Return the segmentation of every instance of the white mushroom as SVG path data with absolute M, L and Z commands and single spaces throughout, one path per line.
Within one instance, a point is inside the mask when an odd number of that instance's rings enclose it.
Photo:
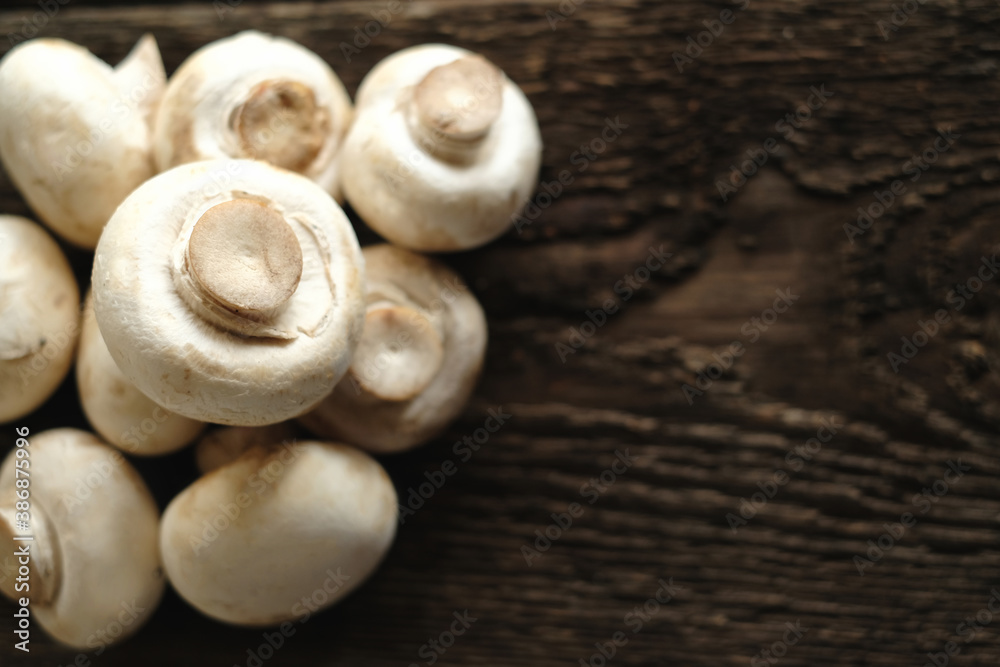
M 88 421 L 105 440 L 114 446 L 136 455 L 159 455 L 175 451 L 191 443 L 205 427 L 205 423 L 183 417 L 161 407 L 143 394 L 125 377 L 112 358 L 97 325 L 92 306 L 92 294 L 88 294 L 84 309 L 76 371 L 77 386 L 81 404 Z
M 350 222 L 331 197 L 313 182 L 297 174 L 250 160 L 215 160 L 180 166 L 157 176 L 136 190 L 109 221 L 96 252 L 93 272 L 94 312 L 108 349 L 126 378 L 160 406 L 195 420 L 233 425 L 262 425 L 287 420 L 308 410 L 327 395 L 346 370 L 364 324 L 363 259 Z
M 160 533 L 161 554 L 168 577 L 179 595 L 204 614 L 225 622 L 254 626 L 274 625 L 313 613 L 336 602 L 361 583 L 373 572 L 392 544 L 397 522 L 397 495 L 383 468 L 364 452 L 342 445 L 309 441 L 280 446 L 251 448 L 233 461 L 202 477 L 178 495 L 165 510 Z
M 156 122 L 156 159 L 160 170 L 193 161 L 228 157 L 259 159 L 304 175 L 338 197 L 337 156 L 353 113 L 349 95 L 332 69 L 313 52 L 288 39 L 248 31 L 211 43 L 192 54 L 170 79 Z
M 243 452 L 253 447 L 283 443 L 294 439 L 295 429 L 290 421 L 259 427 L 247 427 L 235 426 L 216 428 L 206 433 L 195 445 L 195 457 L 198 470 L 203 474 L 207 474 L 239 457 Z
M 32 221 L 14 216 L 0 216 L 0 423 L 11 421 L 34 411 L 57 389 L 71 366 L 79 331 L 79 289 L 68 262 L 57 244 L 42 227 Z
M 132 634 L 153 614 L 165 587 L 157 546 L 159 511 L 143 480 L 118 451 L 106 446 L 89 433 L 73 429 L 54 429 L 30 437 L 9 453 L 0 469 L 0 550 L 7 555 L 26 546 L 29 556 L 19 563 L 28 569 L 27 583 L 8 576 L 0 585 L 0 591 L 12 599 L 29 597 L 31 618 L 55 639 L 72 647 L 89 650 L 112 643 Z M 26 519 L 17 502 L 27 503 L 27 531 L 17 523 Z M 17 495 L 26 481 L 28 493 Z M 14 539 L 31 535 L 31 540 Z
M 397 247 L 381 245 L 364 248 L 367 277 L 367 310 L 363 335 L 347 375 L 326 399 L 299 420 L 308 428 L 323 437 L 347 442 L 374 452 L 397 452 L 417 446 L 439 435 L 464 408 L 481 370 L 487 342 L 487 326 L 482 308 L 458 275 L 438 262 Z
M 483 245 L 502 234 L 512 223 L 512 217 L 524 206 L 536 186 L 541 154 L 541 139 L 533 109 L 521 90 L 485 58 L 454 46 L 433 44 L 403 49 L 379 63 L 364 79 L 356 96 L 356 121 L 349 132 L 341 154 L 343 164 L 351 166 L 340 175 L 344 194 L 358 214 L 377 232 L 395 244 L 421 251 L 455 251 Z
M 80 46 L 58 39 L 40 39 L 24 42 L 7 53 L 0 63 L 0 156 L 10 177 L 37 215 L 56 233 L 78 246 L 93 249 L 107 220 L 131 191 L 154 174 L 149 119 L 165 87 L 165 76 L 155 40 L 147 34 L 115 70 Z

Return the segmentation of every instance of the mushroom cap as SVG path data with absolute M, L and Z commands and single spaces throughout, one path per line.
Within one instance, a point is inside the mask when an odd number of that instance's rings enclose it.
M 321 608 L 333 604 L 369 577 L 388 550 L 396 532 L 397 498 L 394 487 L 382 467 L 366 453 L 343 445 L 306 441 L 274 447 L 255 447 L 195 482 L 176 497 L 164 512 L 159 543 L 167 575 L 177 592 L 203 614 L 228 623 L 253 626 L 271 626 L 312 612 L 301 603 L 304 597 L 318 601 Z M 322 591 L 322 602 L 313 595 Z
M 198 469 L 203 475 L 207 474 L 239 457 L 243 452 L 253 447 L 274 445 L 276 443 L 282 443 L 294 439 L 295 429 L 290 421 L 259 427 L 228 426 L 214 429 L 206 433 L 195 445 L 195 458 Z
M 88 294 L 83 314 L 76 368 L 76 380 L 81 404 L 88 421 L 107 442 L 134 455 L 147 456 L 166 454 L 180 449 L 191 443 L 205 427 L 205 423 L 183 417 L 161 407 L 143 394 L 127 379 L 114 361 L 101 334 L 93 313 L 92 294 Z
M 112 449 L 87 432 L 65 428 L 46 431 L 29 437 L 30 483 L 30 531 L 13 531 L 16 449 L 10 452 L 0 468 L 0 546 L 6 554 L 27 543 L 31 556 L 30 600 L 32 617 L 55 639 L 72 647 L 89 649 L 121 639 L 135 632 L 153 613 L 164 591 L 164 579 L 157 546 L 159 511 L 142 478 L 117 450 Z M 14 542 L 12 535 L 34 535 L 35 541 Z
M 541 137 L 533 109 L 521 90 L 487 60 L 463 49 L 438 43 L 400 50 L 379 63 L 362 82 L 357 94 L 357 117 L 344 142 L 340 160 L 351 167 L 341 174 L 342 190 L 353 207 L 374 230 L 393 243 L 419 251 L 454 251 L 477 247 L 495 239 L 511 226 L 513 216 L 523 207 L 536 187 L 541 155 Z M 449 116 L 447 109 L 461 110 Z
M 373 452 L 390 453 L 411 449 L 437 436 L 461 413 L 474 388 L 482 366 L 487 343 L 487 324 L 481 306 L 456 273 L 434 260 L 389 244 L 365 247 L 368 313 L 362 339 L 347 375 L 315 409 L 299 418 L 304 426 L 320 436 L 346 442 Z M 433 350 L 433 340 L 441 347 L 440 357 Z M 385 318 L 386 311 L 399 313 L 397 317 Z
M 363 259 L 350 222 L 331 197 L 313 182 L 297 174 L 250 160 L 216 160 L 184 165 L 158 175 L 133 192 L 110 220 L 96 251 L 92 280 L 96 320 L 113 358 L 128 380 L 160 406 L 192 419 L 223 424 L 254 426 L 284 421 L 307 411 L 327 394 L 346 371 L 363 326 Z M 298 280 L 290 294 L 284 275 L 297 271 Z M 253 311 L 260 292 L 268 295 L 261 303 L 276 307 Z
M 0 216 L 0 349 L 0 423 L 11 421 L 34 411 L 57 389 L 71 366 L 79 332 L 79 289 L 68 262 L 58 245 L 42 227 L 32 221 L 14 216 Z
M 159 170 L 194 161 L 229 157 L 259 159 L 302 174 L 318 183 L 326 192 L 339 196 L 336 158 L 353 115 L 350 98 L 337 75 L 317 54 L 290 40 L 254 31 L 246 31 L 208 44 L 190 56 L 170 79 L 155 125 L 155 155 Z
M 151 132 L 146 120 L 150 106 L 156 104 L 166 80 L 153 37 L 146 36 L 117 72 L 82 47 L 60 39 L 35 39 L 17 45 L 0 62 L 0 154 L 9 175 L 30 206 L 47 225 L 66 240 L 86 249 L 93 249 L 107 220 L 130 192 L 154 174 L 151 152 Z

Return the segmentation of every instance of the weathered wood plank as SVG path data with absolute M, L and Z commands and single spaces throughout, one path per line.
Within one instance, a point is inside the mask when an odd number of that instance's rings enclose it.
M 113 62 L 145 31 L 154 31 L 171 71 L 196 47 L 244 28 L 270 30 L 303 42 L 331 62 L 352 92 L 371 66 L 400 47 L 441 40 L 482 51 L 524 87 L 537 111 L 545 140 L 544 183 L 568 169 L 574 180 L 530 225 L 487 248 L 446 260 L 467 276 L 490 315 L 491 343 L 487 367 L 473 403 L 441 442 L 385 461 L 403 498 L 453 454 L 452 443 L 481 426 L 488 408 L 501 406 L 514 416 L 401 528 L 396 545 L 376 577 L 341 606 L 308 622 L 265 664 L 421 664 L 420 646 L 448 628 L 453 612 L 468 609 L 478 620 L 440 659 L 441 664 L 578 664 L 620 630 L 629 639 L 612 660 L 629 665 L 745 665 L 799 621 L 809 631 L 779 659 L 782 665 L 920 665 L 954 640 L 962 651 L 949 665 L 994 665 L 1000 653 L 998 622 L 960 636 L 958 625 L 984 608 L 997 581 L 998 461 L 1000 294 L 993 279 L 957 310 L 948 293 L 977 273 L 981 256 L 996 253 L 1000 131 L 996 3 L 928 1 L 884 40 L 875 22 L 891 19 L 892 7 L 844 2 L 754 0 L 680 73 L 672 57 L 731 4 L 585 1 L 553 31 L 546 17 L 559 3 L 415 0 L 347 63 L 341 49 L 384 3 L 242 5 L 220 17 L 210 2 L 180 6 L 66 7 L 42 33 L 73 39 Z M 95 664 L 246 664 L 262 633 L 223 627 L 201 618 L 171 594 L 148 627 L 126 645 L 93 659 Z M 194 476 L 189 453 L 138 464 L 163 504 Z M 739 191 L 723 201 L 716 183 L 772 137 L 779 148 Z M 896 374 L 886 358 L 941 308 L 951 320 Z M 565 534 L 528 566 L 520 551 L 575 501 L 585 508 Z M 34 430 L 82 422 L 70 385 L 47 408 L 26 421 Z M 852 244 L 844 228 L 898 179 L 906 191 Z M 854 560 L 908 511 L 917 519 L 861 577 Z M 591 506 L 580 489 L 625 450 L 637 459 Z M 662 245 L 673 256 L 627 300 L 614 287 Z M 732 530 L 725 520 L 780 472 L 789 478 L 745 525 Z M 635 633 L 628 613 L 656 593 L 663 577 L 683 588 Z M 746 352 L 689 403 L 681 388 L 715 365 L 735 340 Z M 571 354 L 558 349 L 610 297 L 621 309 Z M 29 661 L 2 647 L 3 664 L 65 664 L 74 657 L 38 636 Z M 949 127 L 956 141 L 923 172 L 906 165 Z M 614 118 L 629 126 L 593 161 L 578 154 Z M 779 122 L 807 102 L 812 86 L 834 93 L 797 128 Z M 938 497 L 932 487 L 958 459 L 972 468 Z M 765 331 L 776 289 L 799 297 Z M 3 175 L 0 204 L 6 212 L 29 213 Z M 837 433 L 812 454 L 804 448 L 825 421 L 837 423 Z M 25 9 L 0 13 L 0 35 L 15 30 Z M 90 255 L 73 253 L 82 277 Z

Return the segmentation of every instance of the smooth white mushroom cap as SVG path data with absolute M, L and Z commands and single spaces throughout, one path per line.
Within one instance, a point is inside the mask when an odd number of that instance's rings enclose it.
M 424 443 L 440 434 L 461 413 L 473 390 L 483 363 L 487 341 L 487 324 L 481 306 L 458 275 L 440 263 L 398 247 L 379 245 L 364 248 L 367 276 L 367 312 L 364 332 L 347 375 L 315 409 L 299 419 L 303 425 L 322 437 L 348 442 L 373 452 L 386 453 L 402 451 Z
M 326 191 L 338 197 L 337 155 L 353 115 L 350 99 L 342 83 L 327 63 L 310 50 L 290 40 L 253 31 L 247 31 L 206 45 L 190 56 L 171 78 L 157 117 L 155 149 L 159 170 L 198 160 L 222 158 L 255 158 L 297 172 L 317 182 Z
M 397 495 L 383 468 L 367 454 L 343 445 L 305 441 L 268 448 L 254 447 L 235 460 L 202 477 L 178 495 L 165 510 L 160 535 L 161 554 L 170 581 L 180 595 L 202 613 L 224 622 L 254 626 L 276 625 L 311 612 L 300 601 L 323 590 L 322 608 L 333 604 L 364 581 L 374 571 L 390 547 L 397 527 Z
M 30 413 L 46 401 L 61 383 L 71 366 L 79 332 L 79 291 L 76 280 L 61 249 L 43 228 L 29 220 L 14 216 L 0 216 L 0 423 L 11 421 Z
M 148 116 L 158 102 L 166 81 L 155 40 L 147 34 L 116 70 L 81 47 L 60 39 L 29 40 L 9 50 L 0 63 L 0 156 L 12 181 L 39 217 L 55 232 L 77 246 L 93 249 L 105 224 L 126 195 L 154 174 Z
M 131 194 L 109 222 L 95 254 L 93 282 L 95 317 L 112 356 L 126 378 L 159 405 L 191 419 L 233 425 L 256 426 L 287 420 L 308 410 L 327 395 L 346 370 L 364 324 L 363 257 L 348 219 L 328 194 L 303 176 L 252 160 L 220 160 L 183 165 L 155 177 Z
M 66 428 L 50 430 L 29 437 L 30 487 L 29 531 L 16 528 L 15 484 L 16 449 L 8 454 L 0 470 L 0 547 L 6 555 L 23 545 L 29 545 L 31 578 L 29 591 L 19 592 L 13 589 L 14 577 L 9 577 L 0 590 L 13 599 L 29 595 L 31 616 L 49 635 L 69 646 L 89 650 L 130 636 L 152 615 L 161 598 L 165 584 L 157 546 L 159 512 L 147 486 L 121 454 L 84 431 Z M 33 535 L 33 541 L 14 541 L 13 536 Z
M 381 61 L 364 79 L 357 93 L 357 117 L 345 140 L 340 159 L 347 167 L 340 176 L 345 197 L 366 223 L 390 242 L 419 251 L 456 251 L 483 245 L 505 232 L 536 187 L 542 147 L 537 120 L 525 94 L 488 60 L 463 49 L 436 43 L 404 49 Z
M 192 442 L 206 426 L 204 422 L 188 419 L 161 407 L 143 394 L 127 379 L 112 358 L 98 327 L 93 313 L 92 294 L 88 294 L 84 308 L 76 370 L 77 387 L 84 413 L 92 426 L 109 444 L 135 455 L 161 455 L 181 449 Z

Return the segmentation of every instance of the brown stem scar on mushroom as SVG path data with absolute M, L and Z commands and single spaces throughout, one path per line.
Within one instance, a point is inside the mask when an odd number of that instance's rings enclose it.
M 366 311 L 363 332 L 347 377 L 315 409 L 299 418 L 305 427 L 328 438 L 349 443 L 379 453 L 399 452 L 419 445 L 439 435 L 463 409 L 472 392 L 483 363 L 487 341 L 487 324 L 482 308 L 458 275 L 441 263 L 404 249 L 385 244 L 366 247 L 363 251 L 367 268 Z
M 258 160 L 210 160 L 178 166 L 151 179 L 128 197 L 106 226 L 95 254 L 93 276 L 94 314 L 110 355 L 128 381 L 162 408 L 193 420 L 231 425 L 258 426 L 288 420 L 308 410 L 324 398 L 347 371 L 365 321 L 364 260 L 350 221 L 332 198 L 313 180 Z
M 271 316 L 286 303 L 296 289 L 302 274 L 303 256 L 296 235 L 278 212 L 254 200 L 238 199 L 212 206 L 197 222 L 188 241 L 187 257 L 192 274 L 206 295 L 233 312 L 264 318 Z
M 318 105 L 315 93 L 308 87 L 295 80 L 269 80 L 255 86 L 245 102 L 233 111 L 231 125 L 238 136 L 245 155 L 250 155 L 291 171 L 303 172 L 316 160 L 330 132 L 331 123 L 329 109 Z
M 507 231 L 535 188 L 543 148 L 537 120 L 528 98 L 499 68 L 480 55 L 445 44 L 428 44 L 403 49 L 378 63 L 361 82 L 356 95 L 356 119 L 347 134 L 341 153 L 341 184 L 344 195 L 367 225 L 393 244 L 424 252 L 453 252 L 481 246 Z
M 161 171 L 185 163 L 225 157 L 255 159 L 298 173 L 315 182 L 341 202 L 339 182 L 339 152 L 345 134 L 353 119 L 353 107 L 348 93 L 334 71 L 320 56 L 291 40 L 249 30 L 207 44 L 184 61 L 170 79 L 156 118 L 154 137 L 155 162 Z
M 444 351 L 442 338 L 430 320 L 418 311 L 409 307 L 385 304 L 374 306 L 367 311 L 362 337 L 352 363 L 352 374 L 366 391 L 381 399 L 389 401 L 401 401 L 409 399 L 423 391 L 436 375 L 444 359 Z M 370 375 L 361 370 L 367 367 L 378 368 L 381 372 Z
M 502 88 L 502 71 L 480 55 L 470 55 L 432 69 L 415 88 L 412 101 L 418 125 L 422 129 L 452 140 L 468 142 L 483 138 L 499 117 L 503 103 Z

